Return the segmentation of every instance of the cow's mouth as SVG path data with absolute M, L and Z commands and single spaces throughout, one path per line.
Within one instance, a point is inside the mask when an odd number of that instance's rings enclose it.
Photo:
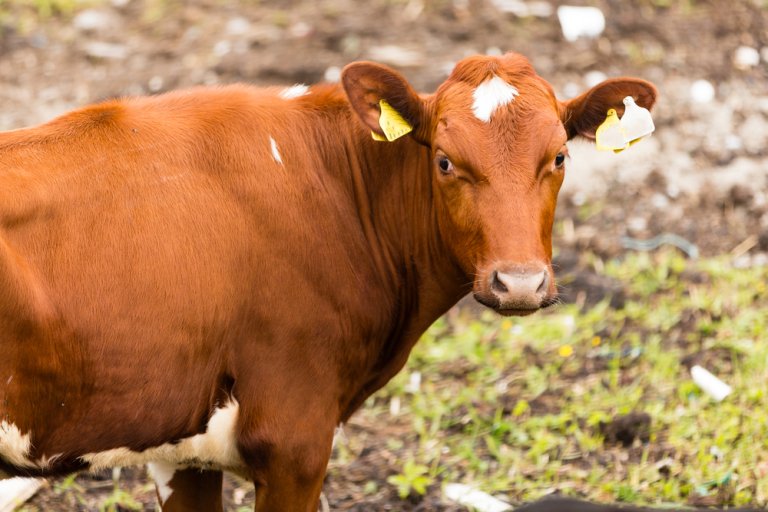
M 535 307 L 523 307 L 513 304 L 501 304 L 495 297 L 476 292 L 472 295 L 479 303 L 493 310 L 497 313 L 503 316 L 528 316 L 544 308 L 550 307 L 558 302 L 557 297 L 546 298 L 539 304 Z

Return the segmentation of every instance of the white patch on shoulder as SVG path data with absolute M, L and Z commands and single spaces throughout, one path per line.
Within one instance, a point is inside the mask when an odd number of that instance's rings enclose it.
M 186 438 L 174 443 L 168 443 L 139 452 L 123 447 L 95 453 L 86 454 L 80 457 L 84 462 L 88 463 L 93 471 L 116 466 L 125 467 L 145 464 L 159 461 L 178 466 L 225 470 L 240 474 L 244 473 L 245 465 L 238 451 L 235 432 L 239 409 L 238 401 L 232 400 L 223 407 L 217 408 L 210 419 L 205 433 Z
M 151 462 L 147 464 L 149 472 L 156 484 L 161 506 L 167 502 L 173 491 L 169 484 L 173 477 L 176 471 L 179 467 L 175 465 L 164 462 Z
M 277 146 L 275 139 L 270 136 L 269 139 L 270 139 L 270 143 L 272 155 L 274 159 L 277 163 L 282 164 L 282 159 Z
M 16 425 L 3 420 L 0 424 L 0 457 L 11 464 L 20 467 L 33 467 L 36 465 L 28 458 L 31 448 L 30 433 L 22 434 Z
M 499 77 L 495 75 L 481 84 L 474 90 L 473 95 L 474 100 L 472 108 L 474 113 L 477 118 L 484 122 L 488 123 L 496 109 L 512 102 L 519 93 L 518 89 L 509 84 Z
M 309 87 L 304 84 L 296 84 L 282 90 L 279 94 L 280 97 L 284 99 L 291 99 L 303 96 L 309 94 Z

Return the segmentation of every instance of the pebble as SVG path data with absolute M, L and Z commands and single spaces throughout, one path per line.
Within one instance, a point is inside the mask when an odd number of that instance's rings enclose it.
M 341 75 L 341 68 L 337 66 L 330 66 L 325 70 L 324 75 L 324 81 L 331 83 L 336 83 L 340 81 Z
M 736 51 L 734 55 L 734 64 L 737 69 L 741 69 L 743 70 L 751 68 L 758 65 L 760 61 L 760 53 L 754 48 L 747 46 L 740 46 Z
M 585 85 L 589 88 L 593 87 L 599 84 L 607 79 L 607 75 L 602 72 L 597 70 L 593 70 L 586 73 L 584 78 Z
M 104 11 L 95 9 L 86 9 L 77 14 L 73 20 L 73 26 L 78 30 L 84 32 L 89 32 L 102 31 L 110 28 L 113 24 L 113 17 L 108 13 Z
M 493 4 L 499 11 L 512 14 L 518 17 L 535 17 L 546 18 L 551 16 L 553 12 L 553 7 L 551 3 L 546 1 L 535 1 L 527 2 L 519 0 L 492 0 Z
M 568 99 L 573 98 L 579 95 L 582 89 L 577 83 L 573 82 L 569 82 L 563 87 L 562 94 L 563 99 Z
M 312 28 L 307 22 L 300 21 L 290 26 L 289 31 L 290 36 L 296 38 L 303 38 L 308 36 L 312 32 Z
M 96 58 L 116 60 L 122 60 L 128 57 L 128 49 L 126 46 L 119 44 L 95 41 L 86 43 L 83 48 L 86 54 L 91 57 Z
M 213 53 L 218 57 L 222 57 L 226 55 L 231 52 L 232 46 L 230 42 L 226 40 L 220 40 L 214 45 L 213 49 Z
M 148 88 L 150 92 L 156 93 L 160 91 L 163 87 L 164 81 L 162 77 L 157 75 L 151 78 L 148 82 Z
M 647 220 L 643 217 L 635 216 L 627 219 L 627 227 L 630 232 L 635 233 L 644 231 L 647 227 Z
M 369 55 L 372 60 L 398 66 L 410 66 L 415 67 L 424 63 L 424 57 L 421 52 L 395 45 L 376 46 L 369 50 Z
M 239 36 L 246 35 L 250 30 L 251 24 L 247 18 L 241 17 L 236 17 L 229 20 L 226 25 L 225 30 L 227 34 L 234 36 Z
M 651 197 L 651 203 L 653 207 L 660 210 L 666 209 L 669 205 L 669 200 L 664 194 L 656 193 Z
M 734 134 L 728 134 L 725 138 L 725 149 L 732 151 L 736 151 L 740 150 L 743 146 L 742 139 L 738 135 Z
M 711 82 L 703 79 L 694 81 L 690 88 L 690 96 L 692 101 L 696 103 L 709 103 L 715 98 L 715 89 Z

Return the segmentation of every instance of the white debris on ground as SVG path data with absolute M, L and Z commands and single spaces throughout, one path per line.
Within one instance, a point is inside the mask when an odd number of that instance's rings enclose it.
M 715 89 L 711 82 L 700 78 L 692 83 L 690 89 L 690 97 L 693 102 L 702 104 L 711 102 L 715 97 Z
M 691 369 L 691 374 L 694 381 L 704 392 L 718 402 L 722 401 L 726 397 L 732 392 L 732 388 L 727 384 L 704 368 L 698 365 L 694 365 Z
M 10 478 L 12 479 L 0 480 L 0 512 L 13 512 L 18 507 L 32 497 L 43 484 L 42 479 L 28 478 Z
M 580 38 L 596 38 L 605 30 L 605 17 L 599 8 L 593 7 L 561 6 L 557 8 L 557 13 L 565 39 L 570 42 L 576 41 Z
M 445 485 L 444 490 L 444 496 L 450 500 L 471 508 L 478 512 L 503 512 L 512 510 L 511 505 L 482 491 L 480 491 L 464 484 L 453 483 Z

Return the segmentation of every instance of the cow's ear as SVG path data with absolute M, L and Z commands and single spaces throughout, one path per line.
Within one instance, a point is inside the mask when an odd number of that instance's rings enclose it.
M 381 138 L 386 136 L 380 125 L 381 109 L 381 100 L 385 101 L 412 129 L 411 133 L 415 139 L 424 144 L 429 144 L 428 123 L 424 102 L 401 74 L 386 66 L 370 62 L 358 62 L 347 65 L 342 71 L 341 80 L 351 105 L 365 125 L 373 132 Z
M 623 115 L 624 109 L 623 99 L 628 96 L 632 96 L 637 105 L 650 110 L 657 98 L 657 89 L 653 84 L 641 79 L 621 77 L 607 80 L 595 86 L 581 95 L 571 100 L 561 103 L 561 118 L 566 128 L 569 139 L 580 135 L 594 140 L 596 131 L 606 118 L 609 109 L 615 109 L 619 116 Z

